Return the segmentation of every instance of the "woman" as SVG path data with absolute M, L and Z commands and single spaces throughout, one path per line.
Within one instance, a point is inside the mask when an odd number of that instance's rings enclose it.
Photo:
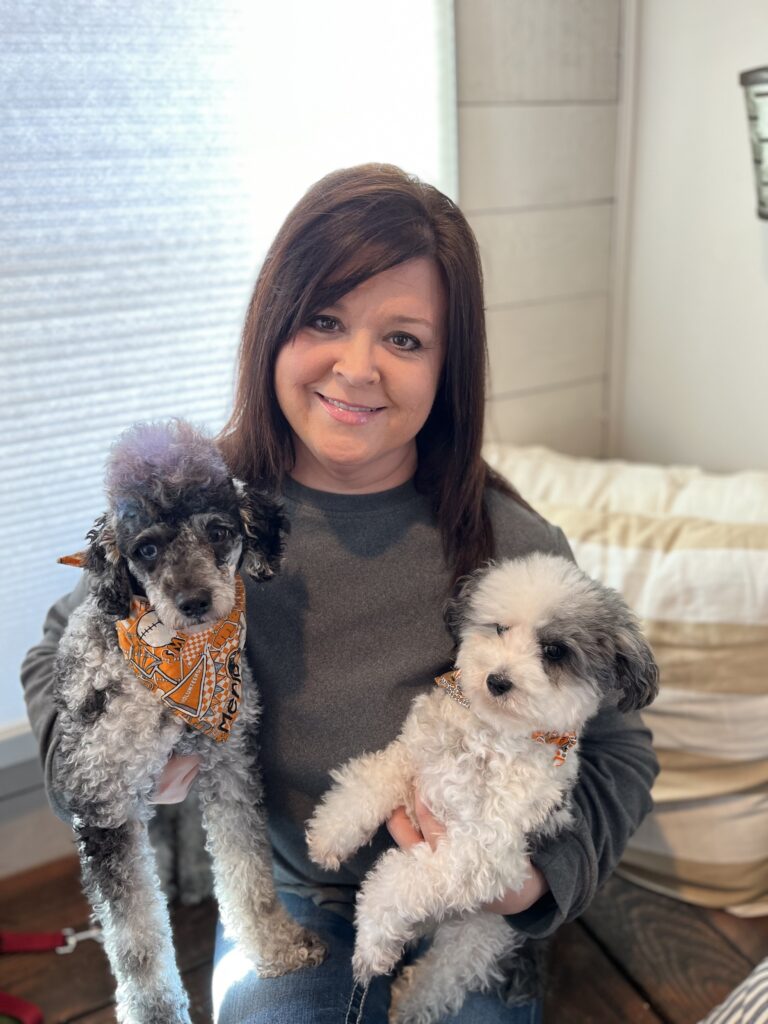
M 451 646 L 440 612 L 456 578 L 494 556 L 511 557 L 538 550 L 569 555 L 566 541 L 482 462 L 481 448 L 486 358 L 481 275 L 476 243 L 462 213 L 443 194 L 389 166 L 369 165 L 333 173 L 313 187 L 290 214 L 263 263 L 245 323 L 234 413 L 219 443 L 235 474 L 281 493 L 292 525 L 283 573 L 268 587 L 248 589 L 248 651 L 264 702 L 261 748 L 277 883 L 292 914 L 325 937 L 332 951 L 324 966 L 278 979 L 256 980 L 219 934 L 213 987 L 219 1022 L 361 1021 L 384 1024 L 389 994 L 388 979 L 377 978 L 367 992 L 353 986 L 349 963 L 354 937 L 351 921 L 356 885 L 390 838 L 384 835 L 334 875 L 321 871 L 308 861 L 302 830 L 335 767 L 354 755 L 384 746 L 397 734 L 412 698 L 451 664 Z M 593 722 L 583 740 L 574 830 L 533 850 L 530 880 L 521 892 L 509 893 L 492 907 L 526 935 L 544 936 L 584 909 L 650 806 L 649 789 L 656 770 L 648 735 L 637 718 L 606 709 Z M 29 709 L 49 769 L 56 747 L 55 717 L 46 701 L 52 654 L 73 598 L 52 608 L 43 644 L 29 653 L 24 673 Z M 521 979 L 522 958 L 503 993 L 471 994 L 454 1022 L 539 1021 L 540 1003 Z M 442 828 L 423 807 L 419 834 L 401 811 L 390 820 L 390 833 L 400 845 L 435 840 Z M 174 761 L 158 787 L 158 800 L 178 800 L 194 777 L 195 763 Z

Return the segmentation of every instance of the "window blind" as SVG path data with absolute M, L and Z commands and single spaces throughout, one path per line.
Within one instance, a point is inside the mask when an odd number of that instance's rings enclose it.
M 281 3 L 209 0 L 38 0 L 5 3 L 0 37 L 1 151 L 0 350 L 2 354 L 0 509 L 4 566 L 0 603 L 6 678 L 0 692 L 0 734 L 25 719 L 17 672 L 23 654 L 38 638 L 46 607 L 77 583 L 77 570 L 55 565 L 57 556 L 82 548 L 84 535 L 102 508 L 103 465 L 110 442 L 134 420 L 183 416 L 215 432 L 224 423 L 231 401 L 234 361 L 244 311 L 260 261 L 284 215 L 314 179 L 337 167 L 372 160 L 395 162 L 455 195 L 456 181 L 453 16 L 451 0 L 391 0 L 386 4 L 341 0 L 285 0 Z

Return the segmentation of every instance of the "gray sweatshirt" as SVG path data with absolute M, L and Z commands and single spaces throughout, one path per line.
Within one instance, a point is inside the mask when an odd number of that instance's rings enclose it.
M 247 651 L 264 705 L 260 744 L 277 884 L 350 916 L 357 884 L 378 853 L 392 842 L 384 829 L 355 859 L 331 875 L 308 861 L 303 835 L 305 823 L 329 782 L 329 771 L 355 755 L 383 747 L 396 737 L 414 696 L 430 688 L 436 675 L 450 667 L 452 644 L 441 615 L 451 577 L 427 500 L 409 483 L 380 494 L 350 496 L 315 491 L 288 480 L 283 494 L 291 526 L 283 571 L 269 584 L 247 583 Z M 613 871 L 629 837 L 651 807 L 649 791 L 658 768 L 649 737 L 638 716 L 604 708 L 589 725 L 580 741 L 580 778 L 575 791 L 576 818 L 573 830 L 535 846 L 532 859 L 545 875 L 551 891 L 527 911 L 508 920 L 527 935 L 542 937 L 586 909 L 598 886 Z M 41 750 L 52 807 L 64 816 L 50 785 L 57 744 L 56 714 L 51 699 L 52 659 L 70 613 L 88 591 L 85 578 L 72 593 L 55 604 L 46 618 L 43 640 L 29 652 L 21 670 L 29 716 Z M 489 489 L 487 500 L 494 528 L 498 559 L 541 551 L 572 557 L 563 533 L 501 493 Z

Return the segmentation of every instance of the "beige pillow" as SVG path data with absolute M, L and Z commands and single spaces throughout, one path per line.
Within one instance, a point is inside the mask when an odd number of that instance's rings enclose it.
M 707 474 L 693 468 L 652 466 L 572 458 L 540 448 L 487 447 L 487 460 L 515 484 L 530 504 L 565 531 L 580 567 L 621 592 L 642 618 L 662 671 L 659 699 L 642 715 L 653 733 L 661 770 L 653 792 L 655 808 L 632 839 L 621 866 L 622 875 L 651 889 L 709 907 L 724 907 L 743 915 L 768 914 L 768 473 Z

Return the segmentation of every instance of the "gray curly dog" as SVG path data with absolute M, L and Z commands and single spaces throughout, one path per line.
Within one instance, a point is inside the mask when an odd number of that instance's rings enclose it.
M 255 739 L 260 710 L 257 690 L 244 662 L 238 676 L 240 707 L 236 721 L 220 723 L 231 732 L 225 743 L 188 724 L 143 684 L 119 647 L 115 623 L 128 618 L 134 600 L 144 598 L 164 635 L 193 636 L 232 614 L 240 572 L 256 580 L 269 579 L 280 565 L 286 523 L 276 502 L 232 479 L 214 443 L 182 421 L 134 426 L 114 445 L 107 467 L 108 509 L 89 534 L 83 562 L 91 577 L 91 594 L 72 616 L 55 663 L 55 687 L 61 733 L 55 764 L 55 783 L 72 817 L 86 893 L 104 930 L 105 948 L 117 982 L 117 1016 L 121 1024 L 189 1024 L 188 1000 L 176 964 L 169 918 L 148 837 L 147 823 L 155 811 L 149 797 L 171 753 L 200 755 L 202 763 L 197 782 L 222 922 L 262 976 L 276 975 L 323 961 L 324 945 L 287 915 L 275 894 Z

